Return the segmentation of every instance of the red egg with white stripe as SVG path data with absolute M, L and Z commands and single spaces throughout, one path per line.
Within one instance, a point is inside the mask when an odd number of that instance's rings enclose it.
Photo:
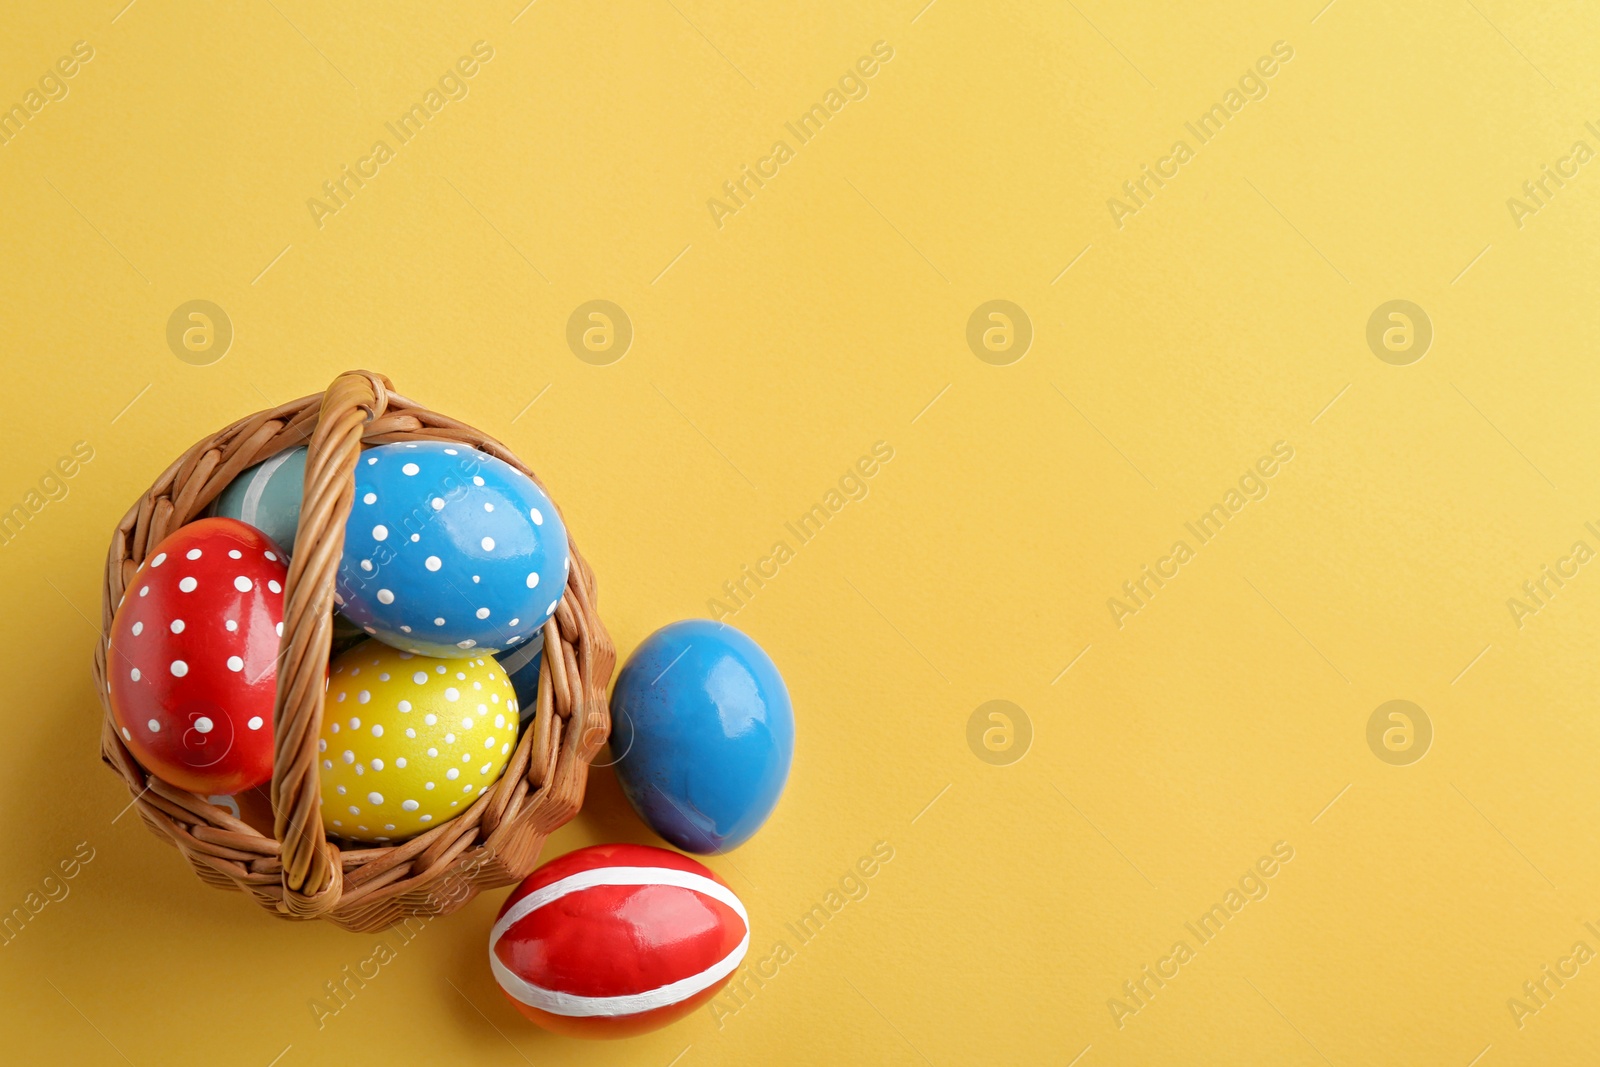
M 608 844 L 580 849 L 547 863 L 531 874 L 505 902 L 490 935 L 490 964 L 498 983 L 519 1011 L 547 1030 L 579 1037 L 623 1037 L 650 1031 L 682 1018 L 711 999 L 743 959 L 749 943 L 748 912 L 730 888 L 705 866 L 683 855 L 651 846 Z
M 270 781 L 274 753 L 273 711 L 287 569 L 280 549 L 260 531 L 235 519 L 215 517 L 184 525 L 160 542 L 132 580 L 115 614 L 109 641 L 106 667 L 112 715 L 120 737 L 141 765 L 169 784 L 200 794 L 234 794 Z

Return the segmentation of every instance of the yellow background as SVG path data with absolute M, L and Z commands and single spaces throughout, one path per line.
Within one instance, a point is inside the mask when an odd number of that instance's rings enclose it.
M 18 101 L 80 39 L 96 54 L 0 153 L 0 348 L 6 395 L 0 506 L 11 508 L 81 439 L 95 456 L 0 554 L 0 677 L 5 678 L 0 911 L 19 906 L 81 841 L 95 857 L 0 953 L 0 1006 L 7 1061 L 158 1064 L 880 1063 L 1573 1064 L 1592 1062 L 1600 1008 L 1600 962 L 1591 962 L 1520 1028 L 1506 1003 L 1600 924 L 1596 764 L 1600 564 L 1589 563 L 1519 628 L 1506 602 L 1600 521 L 1596 274 L 1600 163 L 1590 162 L 1519 229 L 1505 202 L 1600 124 L 1600 14 L 1583 5 L 1471 0 L 1192 4 L 744 4 L 689 1 L 396 4 L 8 3 L 0 40 L 0 105 Z M 105 547 L 116 519 L 172 458 L 213 427 L 323 386 L 351 366 L 385 371 L 405 393 L 498 435 L 542 473 L 600 578 L 602 611 L 623 656 L 660 624 L 698 614 L 880 439 L 895 457 L 735 618 L 784 670 L 799 717 L 796 767 L 776 815 L 749 845 L 711 862 L 750 906 L 755 960 L 784 938 L 795 956 L 737 1012 L 603 1047 L 545 1035 L 512 1012 L 485 967 L 485 935 L 504 890 L 428 927 L 320 1030 L 310 1004 L 379 938 L 275 921 L 244 898 L 207 889 L 124 809 L 128 794 L 97 760 L 101 710 L 88 677 Z M 480 39 L 495 58 L 320 229 L 306 205 Z M 1121 229 L 1106 204 L 1281 40 L 1295 57 Z M 1138 1013 L 1115 1022 L 1107 1005 L 1280 840 L 1295 858 Z M 636 334 L 622 361 L 594 367 L 567 349 L 567 316 L 594 297 L 623 306 Z M 1367 348 L 1367 317 L 1393 298 L 1425 308 L 1436 336 L 1421 362 L 1393 367 Z M 967 317 L 990 298 L 1023 306 L 1036 335 L 1021 361 L 993 367 L 967 348 Z M 236 333 L 224 359 L 195 367 L 167 349 L 167 317 L 194 298 L 220 304 Z M 1394 767 L 1367 747 L 1368 716 L 1391 698 L 1423 707 L 1436 735 L 1425 759 Z M 546 846 L 550 857 L 595 840 L 652 840 L 599 770 L 585 811 Z M 968 748 L 968 717 L 994 698 L 1023 708 L 1034 734 L 1024 759 L 996 767 Z M 799 147 L 784 130 L 881 39 L 895 54 L 817 138 Z M 1209 545 L 1184 529 L 1281 440 L 1295 455 Z M 881 840 L 895 856 L 807 945 L 785 931 Z M 782 136 L 795 157 L 719 229 L 705 203 Z M 1119 629 L 1106 602 L 1182 537 L 1196 557 Z

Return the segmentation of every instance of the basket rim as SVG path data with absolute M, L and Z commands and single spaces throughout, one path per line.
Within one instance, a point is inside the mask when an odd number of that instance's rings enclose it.
M 596 608 L 596 581 L 557 502 L 550 496 L 567 532 L 571 568 L 559 606 L 542 630 L 544 653 L 535 710 L 499 779 L 460 814 L 401 843 L 365 845 L 328 838 L 321 819 L 318 753 L 332 626 L 334 581 L 353 495 L 355 463 L 364 447 L 401 441 L 437 440 L 465 445 L 508 463 L 545 489 L 538 476 L 499 440 L 394 392 L 387 377 L 364 370 L 339 374 L 328 389 L 254 413 L 202 438 L 169 465 L 120 519 L 108 548 L 94 676 L 103 711 L 101 759 L 124 780 L 147 827 L 176 845 L 208 884 L 244 889 L 270 910 L 289 918 L 326 918 L 349 929 L 376 929 L 407 915 L 438 915 L 460 908 L 480 890 L 510 884 L 532 870 L 544 837 L 574 816 L 582 803 L 588 767 L 610 734 L 606 690 L 615 662 L 614 647 Z M 301 517 L 284 592 L 284 627 L 278 653 L 271 794 L 274 823 L 271 837 L 202 796 L 164 782 L 138 763 L 119 735 L 111 708 L 107 670 L 113 620 L 128 587 L 156 545 L 172 531 L 196 519 L 243 470 L 302 443 L 308 450 Z

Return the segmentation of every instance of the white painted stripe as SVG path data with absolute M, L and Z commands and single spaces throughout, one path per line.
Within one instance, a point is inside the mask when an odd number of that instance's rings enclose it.
M 732 892 L 720 883 L 698 874 L 671 868 L 623 866 L 591 869 L 573 874 L 539 889 L 517 901 L 496 923 L 491 932 L 491 944 L 496 943 L 513 924 L 534 911 L 571 893 L 598 886 L 634 886 L 667 885 L 691 890 L 721 901 L 738 914 L 748 930 L 748 915 L 742 903 Z
M 518 901 L 495 925 L 491 932 L 489 953 L 491 968 L 503 989 L 518 1001 L 551 1013 L 572 1017 L 614 1017 L 636 1014 L 681 1002 L 721 981 L 741 963 L 749 946 L 749 917 L 743 905 L 731 891 L 719 883 L 692 872 L 657 867 L 612 867 L 580 872 L 539 889 Z M 720 961 L 700 973 L 645 992 L 606 997 L 583 996 L 547 989 L 530 983 L 505 966 L 493 949 L 511 927 L 533 912 L 571 893 L 602 886 L 668 885 L 691 890 L 720 901 L 738 914 L 746 930 L 739 945 Z
M 550 990 L 529 983 L 508 969 L 494 953 L 490 953 L 491 968 L 503 989 L 520 1002 L 554 1014 L 572 1017 L 617 1017 L 633 1015 L 679 1003 L 711 987 L 731 973 L 741 962 L 748 948 L 749 936 L 748 931 L 737 948 L 718 963 L 694 976 L 643 993 L 605 997 L 587 997 Z

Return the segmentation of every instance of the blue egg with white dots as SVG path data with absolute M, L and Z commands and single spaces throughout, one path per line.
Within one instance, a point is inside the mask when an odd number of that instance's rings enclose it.
M 428 656 L 462 658 L 514 648 L 534 638 L 558 607 L 571 565 L 566 530 L 553 504 L 535 482 L 505 462 L 465 444 L 436 441 L 389 443 L 363 451 L 356 465 L 354 494 L 335 591 L 341 612 L 369 634 L 396 648 Z

